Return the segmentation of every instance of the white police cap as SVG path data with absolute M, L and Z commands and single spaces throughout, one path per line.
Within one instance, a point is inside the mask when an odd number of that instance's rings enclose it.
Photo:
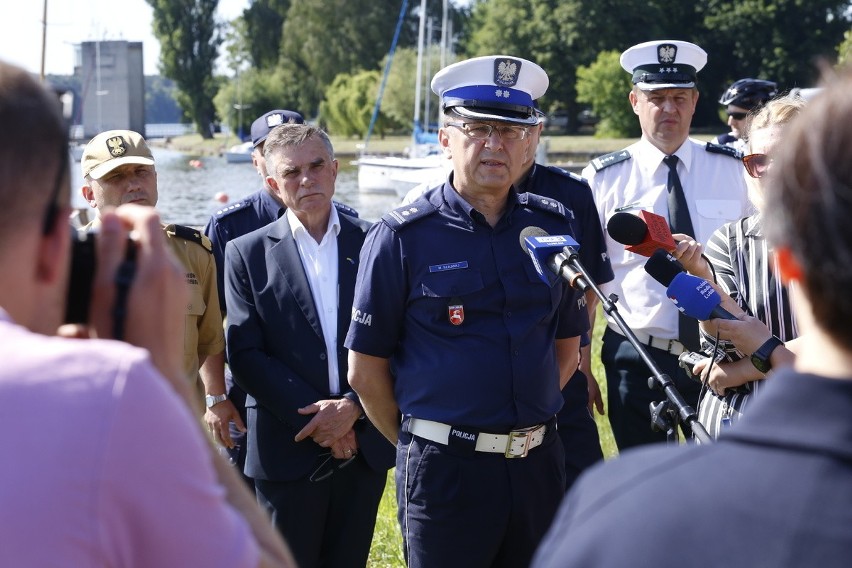
M 508 122 L 528 125 L 537 124 L 540 119 L 535 110 L 534 101 L 544 95 L 549 84 L 547 73 L 538 65 L 525 59 L 506 55 L 498 55 L 473 58 L 450 65 L 440 70 L 431 80 L 431 88 L 442 100 L 442 108 L 445 112 L 450 110 L 464 118 Z
M 623 52 L 620 58 L 621 66 L 632 75 L 633 84 L 643 90 L 650 90 L 670 88 L 694 88 L 697 74 L 705 65 L 707 60 L 707 53 L 700 47 L 692 43 L 678 40 L 655 40 L 636 45 Z

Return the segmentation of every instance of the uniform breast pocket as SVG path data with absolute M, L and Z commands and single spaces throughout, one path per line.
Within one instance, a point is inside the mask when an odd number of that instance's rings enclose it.
M 739 219 L 744 215 L 740 202 L 733 200 L 714 199 L 716 200 L 696 200 L 696 209 L 699 215 L 700 228 L 695 226 L 696 229 L 706 233 L 708 236 L 714 231 L 725 223 Z
M 562 292 L 562 288 L 558 282 L 553 286 L 546 284 L 543 279 L 537 272 L 531 261 L 524 263 L 524 284 L 528 291 L 526 297 L 529 301 L 531 305 L 548 306 L 551 311 L 555 310 L 558 306 L 561 300 Z M 550 268 L 544 267 L 545 271 Z
M 461 270 L 426 274 L 418 288 L 420 293 L 412 305 L 412 309 L 422 323 L 442 335 L 459 335 L 464 332 L 466 319 L 472 316 L 478 302 L 482 301 L 481 294 L 484 288 L 482 276 L 478 270 L 467 269 Z

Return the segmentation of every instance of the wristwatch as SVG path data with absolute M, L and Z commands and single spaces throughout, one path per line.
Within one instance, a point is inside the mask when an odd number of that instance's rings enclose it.
M 770 356 L 775 349 L 784 344 L 779 338 L 772 336 L 751 355 L 751 362 L 757 370 L 764 374 L 771 370 L 772 366 L 770 362 Z
M 205 395 L 206 408 L 211 408 L 217 404 L 224 401 L 227 397 L 227 394 L 222 394 L 218 395 Z

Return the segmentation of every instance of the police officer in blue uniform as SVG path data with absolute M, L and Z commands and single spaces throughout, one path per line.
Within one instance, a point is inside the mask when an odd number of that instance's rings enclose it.
M 579 260 L 586 269 L 589 277 L 597 284 L 603 284 L 614 279 L 597 210 L 588 184 L 582 177 L 557 167 L 547 166 L 534 162 L 516 185 L 519 192 L 528 192 L 556 199 L 573 213 L 572 231 L 579 244 Z M 583 470 L 603 458 L 597 426 L 591 413 L 594 407 L 603 415 L 603 402 L 591 369 L 590 341 L 586 335 L 581 340 L 581 365 L 562 390 L 564 404 L 558 415 L 558 432 L 565 448 L 566 470 L 566 491 Z M 542 127 L 541 123 L 531 129 L 532 144 L 530 156 L 534 157 Z M 594 296 L 594 291 L 588 291 L 585 296 Z M 594 307 L 596 302 L 592 301 L 586 304 Z
M 396 475 L 398 514 L 408 566 L 526 566 L 548 525 L 564 489 L 564 453 L 555 429 L 556 415 L 563 403 L 560 388 L 578 367 L 580 336 L 588 331 L 588 318 L 579 294 L 558 278 L 545 284 L 518 239 L 526 227 L 538 227 L 551 234 L 571 234 L 570 213 L 556 200 L 515 190 L 513 184 L 528 164 L 529 128 L 539 123 L 532 101 L 545 93 L 548 75 L 533 62 L 509 56 L 487 56 L 459 62 L 436 73 L 431 87 L 442 99 L 443 123 L 438 140 L 453 163 L 453 173 L 441 188 L 387 214 L 371 230 L 362 249 L 351 323 L 345 346 L 350 349 L 349 383 L 358 393 L 367 416 L 397 448 Z
M 263 114 L 251 124 L 251 134 L 253 146 L 252 155 L 252 162 L 262 181 L 262 188 L 241 200 L 225 206 L 213 214 L 205 227 L 204 232 L 212 243 L 212 251 L 218 266 L 224 266 L 224 252 L 227 243 L 231 240 L 265 226 L 281 217 L 286 209 L 266 183 L 267 172 L 266 161 L 263 155 L 264 142 L 272 129 L 279 125 L 286 123 L 304 124 L 304 120 L 300 113 L 288 110 L 276 109 Z M 227 448 L 230 458 L 242 472 L 245 462 L 245 446 L 241 443 L 245 435 L 232 426 L 230 430 L 231 441 L 235 444 L 233 448 Z M 245 402 L 245 392 L 234 384 L 230 371 L 226 367 L 225 374 L 229 397 L 238 411 L 244 423 L 246 419 Z M 217 282 L 221 312 L 226 316 L 223 270 L 217 270 Z M 355 217 L 359 216 L 356 210 L 344 204 L 334 201 L 338 210 Z

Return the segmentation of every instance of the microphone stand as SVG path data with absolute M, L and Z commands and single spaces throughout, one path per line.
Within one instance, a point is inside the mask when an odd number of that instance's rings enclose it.
M 663 390 L 667 400 L 650 404 L 652 429 L 666 431 L 668 442 L 677 442 L 676 427 L 678 423 L 682 425 L 687 435 L 691 432 L 698 441 L 704 444 L 712 443 L 713 439 L 698 420 L 696 411 L 687 403 L 675 386 L 671 378 L 662 371 L 623 319 L 616 307 L 618 296 L 613 294 L 607 298 L 593 281 L 579 260 L 577 251 L 573 247 L 565 246 L 561 254 L 553 255 L 549 262 L 550 268 L 560 276 L 569 282 L 571 286 L 585 292 L 591 289 L 600 300 L 603 310 L 612 317 L 624 335 L 637 351 L 640 357 L 653 374 L 648 380 L 649 388 Z

